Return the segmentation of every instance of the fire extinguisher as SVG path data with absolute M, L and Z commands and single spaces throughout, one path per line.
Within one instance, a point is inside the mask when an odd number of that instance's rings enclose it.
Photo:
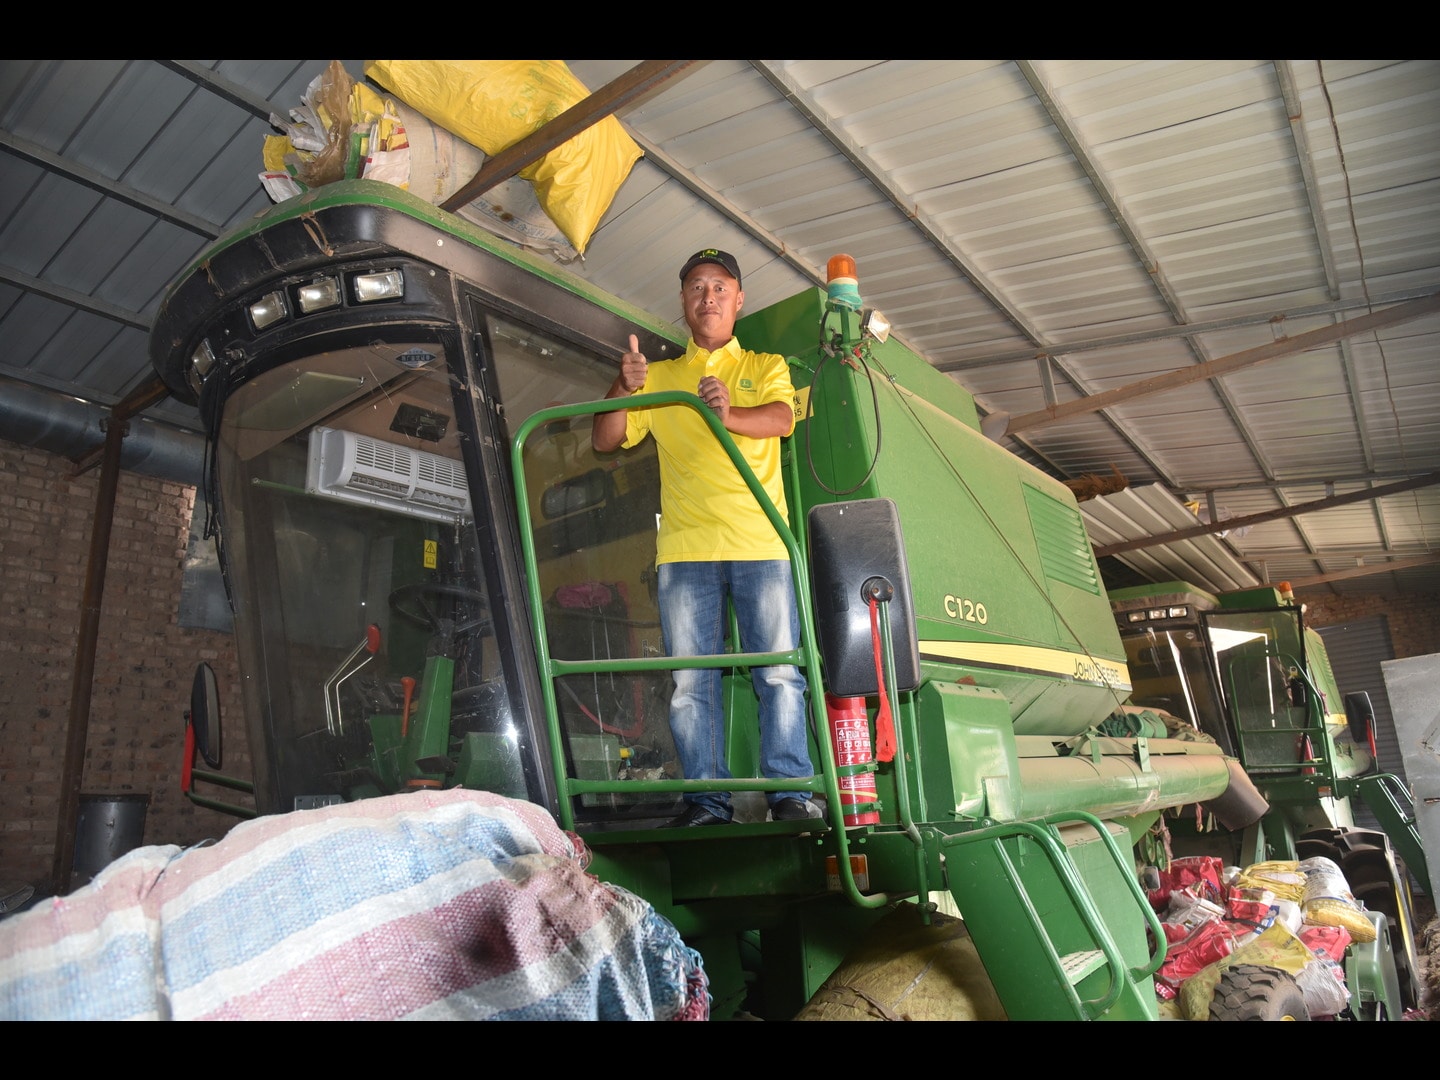
M 870 765 L 874 761 L 864 697 L 840 697 L 826 694 L 826 709 L 835 761 L 839 768 L 837 780 L 842 806 L 848 809 L 864 803 L 875 803 L 877 798 L 874 771 L 845 772 L 844 767 Z M 844 821 L 847 826 L 876 825 L 881 820 L 877 809 L 845 813 Z
M 1313 765 L 1305 764 L 1315 760 L 1312 740 L 1308 734 L 1301 737 L 1299 746 L 1301 761 L 1303 766 L 1301 770 L 1302 775 L 1314 775 L 1316 771 Z

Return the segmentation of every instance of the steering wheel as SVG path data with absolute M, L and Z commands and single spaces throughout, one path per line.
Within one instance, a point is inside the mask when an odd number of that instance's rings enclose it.
M 443 601 L 469 601 L 478 608 L 479 614 L 467 621 L 455 623 L 451 629 L 452 635 L 461 635 L 477 630 L 490 631 L 491 623 L 487 598 L 484 593 L 469 587 L 438 582 L 419 582 L 398 587 L 390 593 L 388 600 L 390 606 L 397 614 L 436 635 L 442 631 L 445 620 L 442 613 L 445 609 Z

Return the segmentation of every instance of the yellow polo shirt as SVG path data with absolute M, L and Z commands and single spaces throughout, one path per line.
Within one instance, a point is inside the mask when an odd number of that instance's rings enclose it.
M 661 520 L 657 542 L 657 564 L 686 561 L 741 561 L 789 559 L 787 550 L 706 423 L 693 409 L 680 405 L 628 409 L 624 447 L 632 447 L 651 434 L 656 439 L 661 478 Z M 756 407 L 779 401 L 793 407 L 794 391 L 783 356 L 745 351 L 734 337 L 714 352 L 698 348 L 692 339 L 683 357 L 649 364 L 642 394 L 677 390 L 696 394 L 701 377 L 714 374 L 730 389 L 731 406 Z M 788 519 L 781 474 L 779 438 L 756 439 L 732 434 L 732 438 L 779 512 Z

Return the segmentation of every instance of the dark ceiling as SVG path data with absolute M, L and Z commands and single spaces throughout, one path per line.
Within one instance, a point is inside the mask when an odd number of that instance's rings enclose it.
M 1440 365 L 1440 62 L 1273 60 L 1095 61 L 697 61 L 617 114 L 644 151 L 574 271 L 660 317 L 679 320 L 672 273 L 689 252 L 714 243 L 740 255 L 751 309 L 821 281 L 828 256 L 843 251 L 857 258 L 866 302 L 884 310 L 907 343 L 972 391 L 1010 448 L 1063 478 L 1122 475 L 1131 487 L 1111 508 L 1089 507 L 1092 539 L 1103 546 L 1201 524 L 1181 503 L 1236 524 L 1203 555 L 1236 580 L 1293 580 L 1302 591 L 1440 593 Z M 270 204 L 257 179 L 269 116 L 293 109 L 328 60 L 0 60 L 0 406 L 15 439 L 26 440 L 3 405 L 38 391 L 108 407 L 149 380 L 147 330 L 168 283 L 210 241 Z M 567 61 L 591 91 L 606 86 L 641 61 Z M 1163 559 L 1201 541 L 1179 540 L 1129 556 L 1137 574 L 1169 574 Z M 166 400 L 146 412 L 157 424 L 196 429 L 194 410 Z M 363 60 L 343 65 L 363 79 Z

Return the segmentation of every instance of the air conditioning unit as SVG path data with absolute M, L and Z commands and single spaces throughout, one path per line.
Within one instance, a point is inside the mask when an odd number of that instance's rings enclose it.
M 312 494 L 396 510 L 413 516 L 448 522 L 471 516 L 471 504 L 463 463 L 442 456 L 347 431 L 320 427 L 311 432 L 305 490 Z

